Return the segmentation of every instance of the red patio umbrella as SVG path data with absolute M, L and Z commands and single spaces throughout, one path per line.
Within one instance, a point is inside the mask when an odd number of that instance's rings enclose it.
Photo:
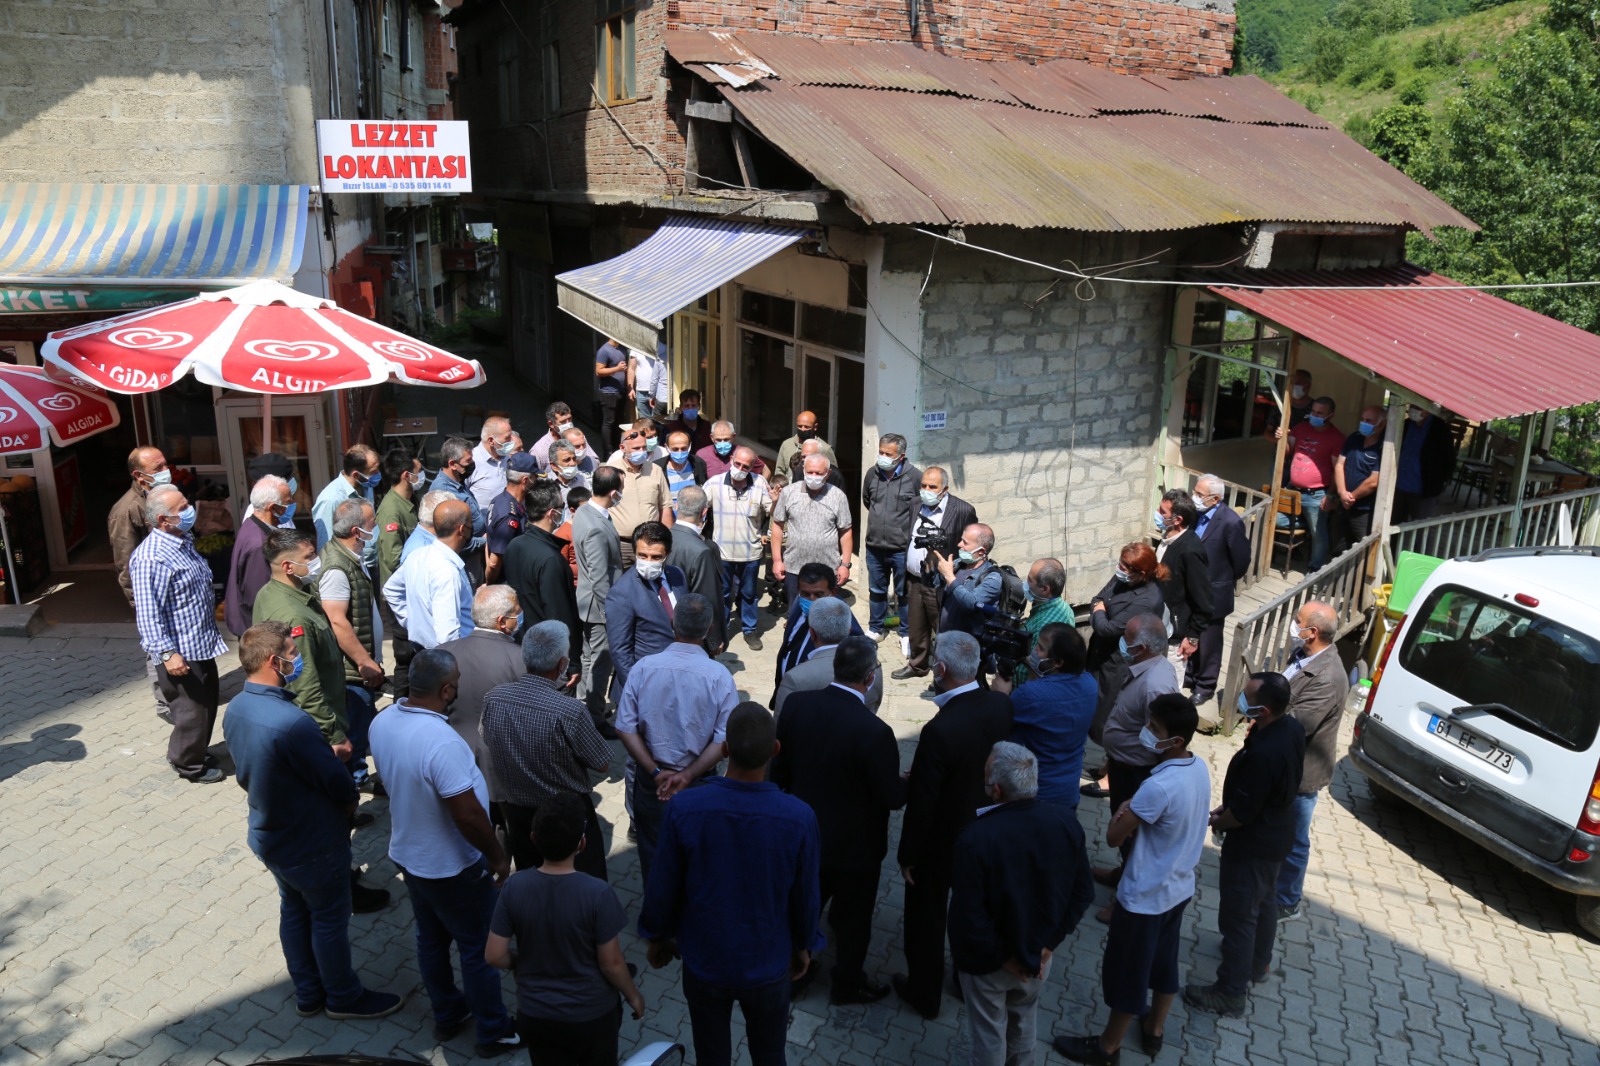
M 0 456 L 42 450 L 50 444 L 67 446 L 120 425 L 120 414 L 115 403 L 99 389 L 85 384 L 65 384 L 51 378 L 43 368 L 0 364 Z M 15 596 L 18 589 L 4 508 L 0 506 L 0 540 L 5 552 L 4 569 Z

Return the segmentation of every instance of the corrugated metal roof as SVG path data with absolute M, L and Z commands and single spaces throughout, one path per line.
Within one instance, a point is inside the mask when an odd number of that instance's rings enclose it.
M 1351 223 L 1408 226 L 1427 232 L 1438 225 L 1476 228 L 1470 220 L 1265 83 L 1251 77 L 1182 79 L 1122 74 L 1067 59 L 1040 64 L 962 59 L 907 44 L 827 41 L 787 34 L 671 32 L 666 43 L 672 56 L 714 85 L 762 136 L 833 190 L 869 222 L 907 224 L 986 224 L 1102 231 L 1162 231 L 1241 221 Z
M 1235 272 L 1237 286 L 1212 286 L 1210 291 L 1371 370 L 1387 380 L 1467 418 L 1482 421 L 1600 401 L 1600 337 L 1411 264 L 1395 269 L 1316 272 Z M 1318 291 L 1249 288 L 1249 284 L 1326 287 Z

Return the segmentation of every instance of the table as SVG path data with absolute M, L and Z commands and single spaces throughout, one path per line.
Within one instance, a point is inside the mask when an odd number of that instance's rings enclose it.
M 388 419 L 383 423 L 381 436 L 385 442 L 392 441 L 404 445 L 417 457 L 421 457 L 426 441 L 438 432 L 436 416 Z

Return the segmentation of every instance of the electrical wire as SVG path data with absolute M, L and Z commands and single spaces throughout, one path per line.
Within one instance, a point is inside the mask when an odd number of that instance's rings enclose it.
M 953 244 L 1090 283 L 1104 281 L 1124 284 L 1171 287 L 1217 287 L 1273 291 L 1351 292 L 1358 291 L 1377 291 L 1400 294 L 1428 294 L 1485 291 L 1511 291 L 1600 287 L 1600 280 L 1561 282 L 1439 286 L 1348 285 L 1286 285 L 1260 284 L 1231 279 L 1208 280 L 1127 278 L 1053 266 L 954 238 L 920 227 L 913 227 L 916 232 Z

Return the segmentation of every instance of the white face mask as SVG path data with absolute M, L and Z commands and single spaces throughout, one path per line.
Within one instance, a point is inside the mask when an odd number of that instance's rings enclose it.
M 1309 627 L 1302 627 L 1296 620 L 1290 619 L 1288 626 L 1287 633 L 1291 647 L 1296 647 L 1304 643 L 1304 639 L 1298 634 L 1304 629 Z
M 661 577 L 664 566 L 663 561 L 637 559 L 635 565 L 636 571 L 644 580 L 652 582 L 657 580 Z
M 809 490 L 814 491 L 821 489 L 827 482 L 826 476 L 822 475 L 810 475 L 808 474 L 804 476 L 804 483 Z
M 298 579 L 302 585 L 308 585 L 314 583 L 322 568 L 322 562 L 320 557 L 314 557 L 308 562 L 300 564 L 308 567 L 307 573 Z
M 749 471 L 735 467 L 730 467 L 728 474 L 730 480 L 736 483 L 742 483 L 749 479 Z
M 1296 399 L 1303 399 L 1307 391 L 1305 386 L 1298 384 L 1292 385 L 1292 396 Z

